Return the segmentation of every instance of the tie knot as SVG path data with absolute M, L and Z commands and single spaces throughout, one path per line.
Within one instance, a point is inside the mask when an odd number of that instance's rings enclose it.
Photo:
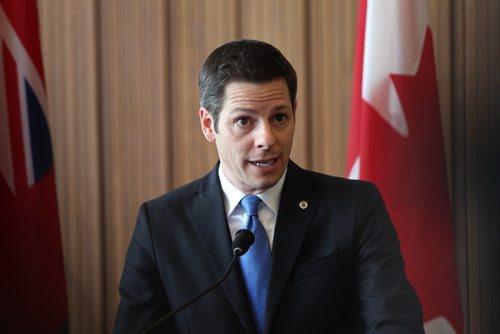
M 258 206 L 261 200 L 258 196 L 251 195 L 247 195 L 241 199 L 240 203 L 242 206 L 246 211 L 247 215 L 252 216 L 258 216 Z

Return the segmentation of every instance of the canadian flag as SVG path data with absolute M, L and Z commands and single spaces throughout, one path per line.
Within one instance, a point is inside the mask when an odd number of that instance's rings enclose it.
M 53 161 L 51 142 L 46 116 L 47 105 L 40 44 L 36 0 L 0 0 L 0 225 L 1 229 L 0 236 L 0 333 L 63 333 L 67 328 L 67 300 Z
M 423 307 L 425 333 L 434 334 L 463 333 L 463 323 L 455 259 L 454 242 L 444 146 L 435 69 L 432 37 L 426 0 L 360 0 L 359 6 L 351 120 L 347 164 L 349 178 L 369 180 L 375 183 L 383 195 L 389 212 L 398 232 L 408 277 L 415 288 Z

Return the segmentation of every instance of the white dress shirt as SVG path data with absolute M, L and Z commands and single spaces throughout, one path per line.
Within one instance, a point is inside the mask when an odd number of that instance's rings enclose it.
M 240 201 L 246 194 L 242 192 L 227 179 L 220 167 L 218 171 L 223 193 L 225 210 L 232 239 L 233 241 L 237 231 L 245 227 L 246 213 L 244 208 L 239 203 Z M 275 228 L 279 206 L 281 193 L 286 173 L 286 170 L 285 172 L 278 182 L 271 188 L 257 195 L 262 201 L 259 205 L 259 219 L 263 225 L 268 236 L 271 248 L 272 249 Z

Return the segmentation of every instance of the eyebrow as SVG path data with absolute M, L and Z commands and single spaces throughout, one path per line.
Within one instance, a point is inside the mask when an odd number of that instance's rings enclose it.
M 242 107 L 237 107 L 233 109 L 232 109 L 230 113 L 243 112 L 253 113 L 257 113 L 258 112 L 254 109 Z M 289 106 L 285 104 L 282 105 L 278 105 L 272 108 L 272 111 L 291 110 L 293 109 Z

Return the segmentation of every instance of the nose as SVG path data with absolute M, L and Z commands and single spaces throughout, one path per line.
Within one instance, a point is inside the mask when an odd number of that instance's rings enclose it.
M 255 144 L 257 148 L 266 149 L 271 147 L 275 144 L 276 140 L 275 134 L 273 129 L 271 125 L 267 122 L 263 122 L 259 124 L 260 125 L 256 128 L 255 139 Z

